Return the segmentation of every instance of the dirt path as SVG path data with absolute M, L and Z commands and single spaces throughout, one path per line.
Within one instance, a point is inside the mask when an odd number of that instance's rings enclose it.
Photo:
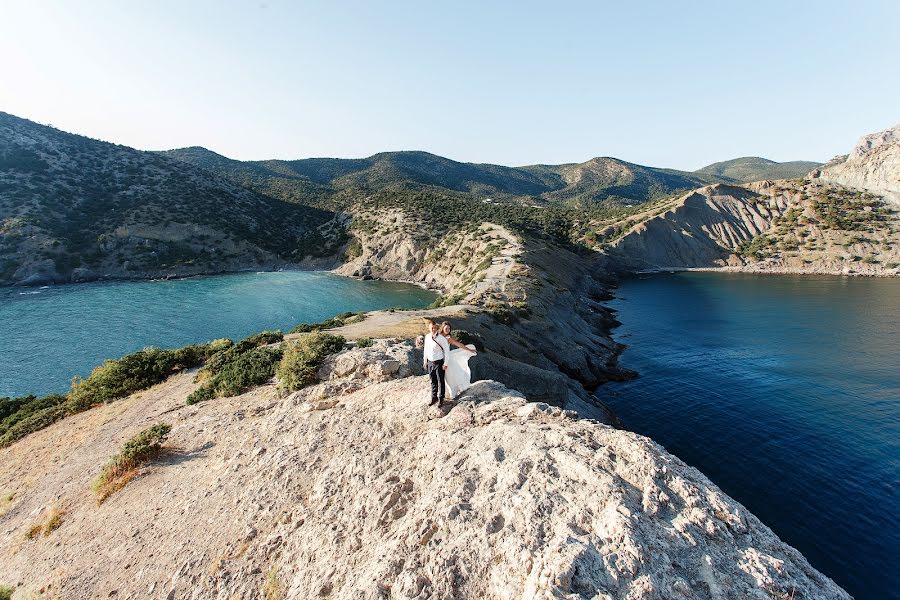
M 475 284 L 467 298 L 476 298 L 488 293 L 496 293 L 505 294 L 510 273 L 516 262 L 516 258 L 522 253 L 522 246 L 516 235 L 501 226 L 487 223 L 482 231 L 508 242 L 493 259 L 491 264 L 485 272 L 483 280 Z

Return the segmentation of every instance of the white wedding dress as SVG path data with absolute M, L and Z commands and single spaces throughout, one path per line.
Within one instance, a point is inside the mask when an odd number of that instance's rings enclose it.
M 446 363 L 448 367 L 445 373 L 445 383 L 448 394 L 451 399 L 456 398 L 470 386 L 471 372 L 468 363 L 469 359 L 476 354 L 460 349 L 454 349 L 450 351 L 448 359 Z M 475 346 L 470 344 L 465 347 L 475 351 Z

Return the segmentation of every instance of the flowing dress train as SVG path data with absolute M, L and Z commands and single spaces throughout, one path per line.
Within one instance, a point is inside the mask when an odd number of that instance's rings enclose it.
M 448 394 L 451 399 L 456 398 L 470 386 L 471 372 L 468 362 L 474 354 L 465 350 L 459 349 L 451 349 L 447 362 L 448 368 L 445 375 L 445 381 Z M 474 344 L 465 346 L 471 350 L 475 350 Z

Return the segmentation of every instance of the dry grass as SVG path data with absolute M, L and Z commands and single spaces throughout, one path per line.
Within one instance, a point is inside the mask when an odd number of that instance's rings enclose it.
M 0 517 L 9 509 L 14 498 L 14 493 L 7 493 L 0 497 Z
M 159 454 L 163 442 L 171 429 L 171 425 L 160 423 L 140 432 L 125 443 L 119 453 L 112 457 L 104 467 L 92 486 L 99 504 L 103 503 L 109 496 L 121 489 L 140 473 L 140 467 L 154 458 Z
M 26 539 L 34 539 L 41 536 L 48 536 L 62 525 L 63 519 L 67 511 L 58 507 L 53 507 L 47 513 L 45 518 L 32 525 L 27 531 L 25 535 Z
M 282 600 L 284 593 L 283 585 L 279 577 L 277 567 L 273 565 L 269 570 L 267 574 L 266 581 L 263 587 L 263 591 L 265 600 Z

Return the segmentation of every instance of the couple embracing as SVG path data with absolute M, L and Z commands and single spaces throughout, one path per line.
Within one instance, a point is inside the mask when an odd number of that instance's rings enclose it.
M 468 359 L 476 353 L 474 346 L 461 344 L 452 337 L 452 329 L 448 321 L 441 324 L 428 320 L 428 332 L 424 337 L 424 354 L 423 365 L 430 378 L 431 384 L 431 400 L 428 406 L 436 404 L 440 409 L 449 388 L 450 398 L 455 398 L 469 387 L 471 374 L 468 365 Z M 459 350 L 450 350 L 450 344 L 457 346 Z

